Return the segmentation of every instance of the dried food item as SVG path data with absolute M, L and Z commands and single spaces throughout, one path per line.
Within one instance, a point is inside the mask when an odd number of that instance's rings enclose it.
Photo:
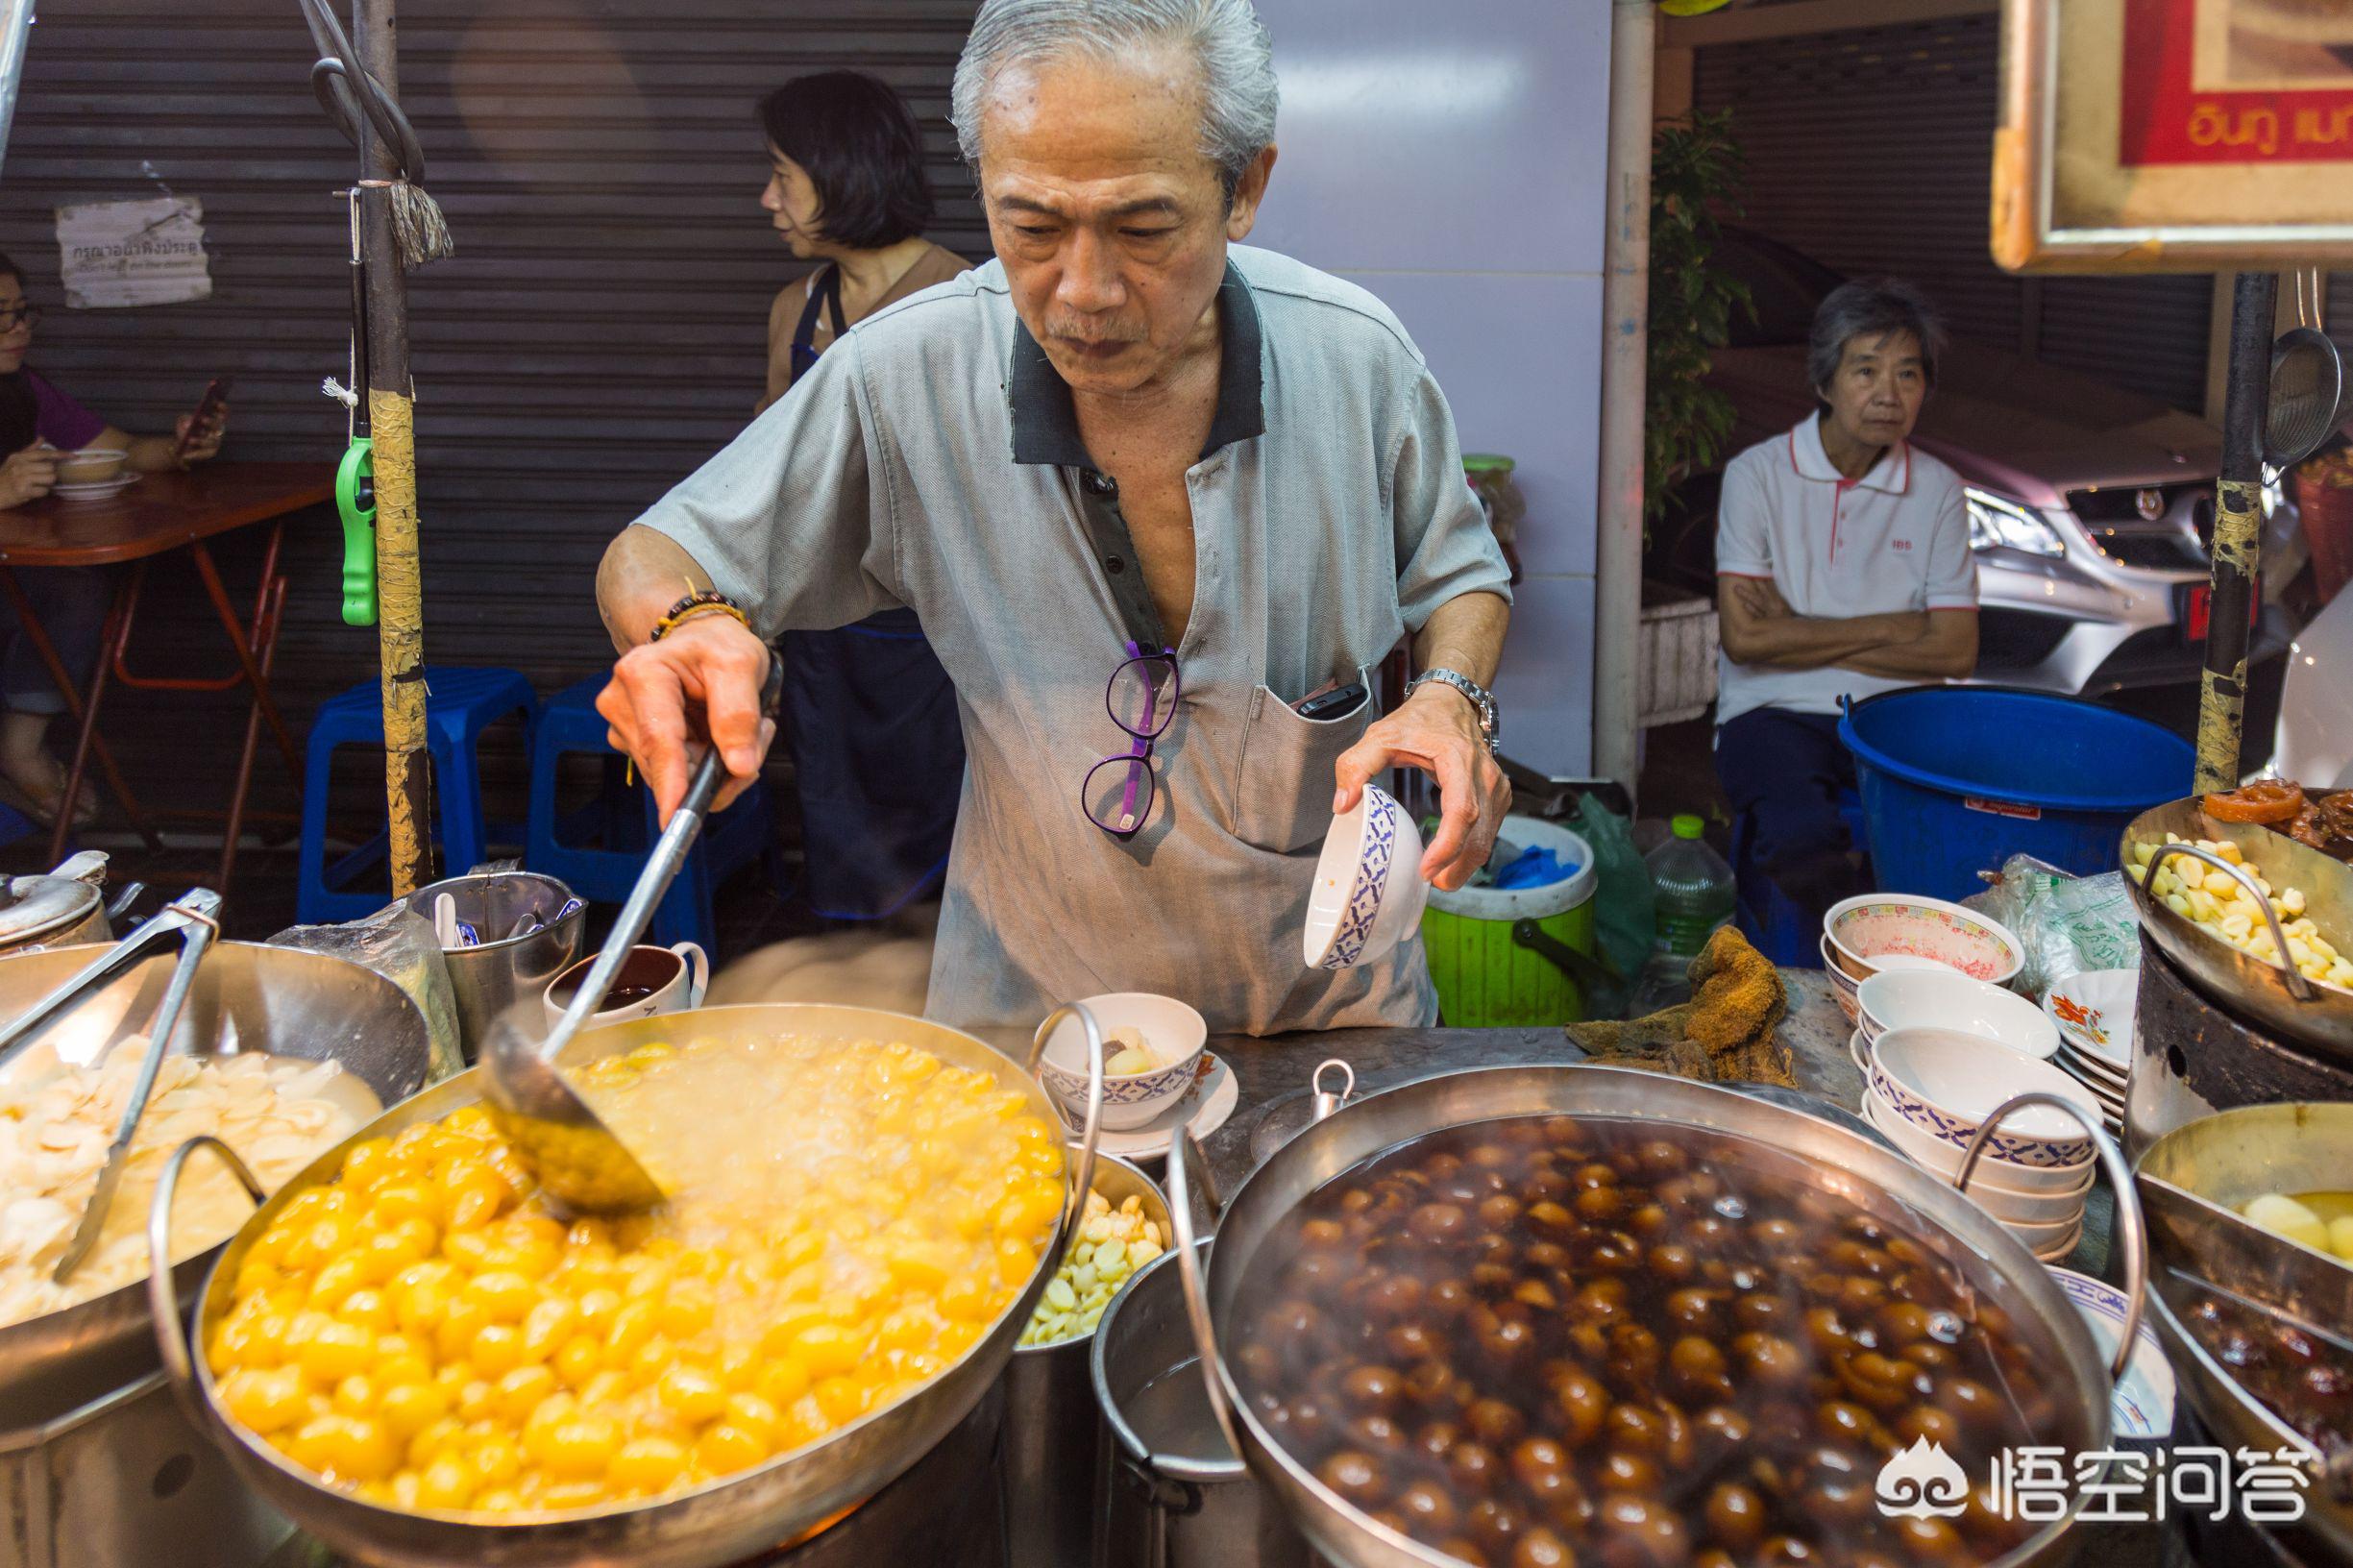
M 594 1107 L 663 1177 L 674 1197 L 652 1214 L 558 1221 L 483 1105 L 350 1144 L 334 1178 L 293 1195 L 246 1247 L 225 1311 L 207 1325 L 206 1355 L 228 1414 L 323 1482 L 382 1506 L 509 1516 L 600 1507 L 660 1496 L 753 1467 L 897 1401 L 944 1371 L 982 1337 L 1034 1275 L 1065 1206 L 1063 1139 L 1018 1090 L 906 1043 L 783 1039 L 652 1044 L 590 1065 L 576 1080 Z
M 1169 1240 L 1159 1223 L 1143 1215 L 1140 1196 L 1130 1194 L 1115 1211 L 1100 1191 L 1090 1190 L 1078 1239 L 1070 1245 L 1018 1341 L 1024 1347 L 1051 1344 L 1092 1333 L 1111 1300 L 1135 1272 L 1161 1255 Z
M 17 1323 L 96 1297 L 147 1277 L 147 1203 L 167 1158 L 187 1139 L 207 1133 L 228 1141 L 266 1188 L 274 1189 L 377 1113 L 377 1099 L 365 1084 L 334 1064 L 246 1052 L 213 1059 L 165 1055 L 92 1252 L 62 1286 L 49 1278 L 73 1236 L 123 1115 L 148 1041 L 137 1034 L 119 1041 L 96 1068 L 61 1065 L 43 1044 L 29 1053 L 0 1090 L 0 1327 Z M 173 1214 L 172 1251 L 175 1262 L 201 1253 L 234 1234 L 253 1211 L 244 1189 L 218 1161 L 197 1160 L 188 1165 Z
M 1970 1292 L 1930 1244 L 1818 1188 L 1797 1158 L 1729 1136 L 1611 1117 L 1515 1116 L 1450 1128 L 1391 1148 L 1328 1181 L 1258 1248 L 1236 1300 L 1234 1370 L 1244 1398 L 1277 1443 L 1337 1495 L 1418 1540 L 1472 1561 L 1519 1562 L 1523 1543 L 1543 1537 L 1542 1562 L 1946 1562 L 1999 1557 L 2035 1529 L 1972 1499 L 1933 1541 L 1874 1507 L 1874 1479 L 1893 1456 L 1924 1440 L 1974 1483 L 2004 1447 L 2080 1441 L 2034 1348 L 2000 1309 Z
M 1580 1023 L 1569 1027 L 1570 1037 L 1597 1060 L 1614 1065 L 1646 1067 L 1703 1082 L 1761 1082 L 1795 1087 L 1790 1049 L 1775 1038 L 1775 1029 L 1787 1012 L 1787 992 L 1776 968 L 1732 925 L 1716 930 L 1687 971 L 1695 989 L 1692 1000 L 1640 1018 Z

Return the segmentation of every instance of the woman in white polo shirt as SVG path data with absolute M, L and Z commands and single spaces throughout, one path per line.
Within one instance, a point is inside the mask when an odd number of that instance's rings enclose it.
M 1813 918 L 1869 884 L 1862 860 L 1838 811 L 1838 791 L 1853 784 L 1852 759 L 1835 736 L 1840 699 L 1969 675 L 1977 658 L 1976 580 L 1960 477 L 1908 440 L 1934 378 L 1945 335 L 1934 311 L 1912 286 L 1887 281 L 1845 283 L 1825 299 L 1812 327 L 1806 369 L 1821 406 L 1793 429 L 1741 453 L 1727 468 L 1718 517 L 1717 572 L 1722 636 L 1716 766 L 1734 813 L 1747 823 L 1748 861 Z

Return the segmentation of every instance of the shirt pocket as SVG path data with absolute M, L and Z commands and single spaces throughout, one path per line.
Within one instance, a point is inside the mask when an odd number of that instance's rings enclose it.
M 1254 847 L 1287 854 L 1322 840 L 1330 826 L 1335 766 L 1339 756 L 1361 738 L 1375 717 L 1366 670 L 1359 670 L 1355 679 L 1368 694 L 1340 717 L 1307 720 L 1262 683 L 1254 689 L 1236 777 L 1236 837 Z

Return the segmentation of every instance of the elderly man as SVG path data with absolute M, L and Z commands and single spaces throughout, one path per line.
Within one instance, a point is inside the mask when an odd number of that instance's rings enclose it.
M 1836 796 L 1854 782 L 1853 763 L 1835 734 L 1840 700 L 1971 674 L 1977 654 L 1976 584 L 1962 481 L 1951 469 L 1908 441 L 1934 379 L 1944 332 L 1928 304 L 1907 284 L 1847 282 L 1824 299 L 1810 331 L 1807 373 L 1821 406 L 1789 430 L 1739 454 L 1723 478 L 1716 547 L 1722 642 L 1717 722 L 1717 768 L 1733 811 L 1748 821 L 1749 861 L 1812 918 L 1868 886 Z
M 1465 480 L 1451 415 L 1421 356 L 1389 312 L 1364 292 L 1282 257 L 1235 245 L 1248 234 L 1274 164 L 1275 86 L 1265 32 L 1246 0 L 988 0 L 956 72 L 953 116 L 982 196 L 997 259 L 861 322 L 746 433 L 618 538 L 599 574 L 600 605 L 623 653 L 600 707 L 668 811 L 682 796 L 690 727 L 706 726 L 738 788 L 752 777 L 771 735 L 754 711 L 767 637 L 912 606 L 955 683 L 969 754 L 926 1009 L 959 1025 L 1032 1025 L 1054 1002 L 1118 990 L 1155 991 L 1190 1000 L 1217 1030 L 1429 1023 L 1436 1009 L 1418 942 L 1354 969 L 1309 970 L 1299 951 L 1316 848 L 1331 817 L 1385 767 L 1412 765 L 1436 776 L 1444 814 L 1421 868 L 1438 886 L 1459 886 L 1486 856 L 1509 796 L 1493 757 L 1491 680 L 1507 617 L 1507 570 Z M 1409 632 L 1424 676 L 1385 718 L 1349 691 Z

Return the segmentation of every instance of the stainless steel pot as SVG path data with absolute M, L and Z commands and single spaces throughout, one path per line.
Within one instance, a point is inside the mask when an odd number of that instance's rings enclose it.
M 112 941 L 110 914 L 119 914 L 142 889 L 137 883 L 125 890 L 110 911 L 102 893 L 109 858 L 100 851 L 82 851 L 46 874 L 10 877 L 0 884 L 0 953 L 42 950 L 54 947 Z
M 477 945 L 443 947 L 466 1063 L 472 1063 L 490 1021 L 519 1001 L 535 1001 L 551 981 L 580 955 L 586 927 L 586 908 L 560 880 L 531 871 L 472 873 L 428 885 L 400 901 L 429 923 L 439 895 L 451 894 L 458 919 L 474 926 L 482 939 Z M 518 935 L 507 934 L 534 913 L 542 919 L 538 925 Z
M 207 956 L 169 1050 L 205 1057 L 257 1051 L 310 1060 L 335 1060 L 365 1082 L 386 1105 L 397 1104 L 423 1085 L 430 1054 L 425 1022 L 412 1002 L 394 983 L 356 964 L 316 953 L 240 943 L 220 943 Z M 158 1370 L 146 1291 L 135 1283 L 72 1307 L 0 1329 L 0 1427 L 42 1422 Z M 113 978 L 50 1027 L 40 1041 L 69 1063 L 92 1062 L 117 1041 L 143 1030 L 154 1016 L 176 961 L 164 951 Z M 90 962 L 101 949 L 91 946 L 0 956 L 0 1020 L 12 1019 Z M 193 1286 L 219 1249 L 182 1262 L 174 1272 L 182 1287 Z
M 1192 1321 L 1212 1400 L 1236 1448 L 1314 1546 L 1342 1568 L 1444 1568 L 1454 1560 L 1377 1523 L 1340 1498 L 1276 1442 L 1244 1397 L 1222 1347 L 1234 1338 L 1238 1296 L 1262 1249 L 1280 1237 L 1291 1212 L 1325 1182 L 1388 1147 L 1435 1130 L 1508 1116 L 1565 1115 L 1640 1121 L 1713 1133 L 1757 1144 L 1759 1161 L 1801 1162 L 1816 1188 L 1935 1247 L 1969 1290 L 2005 1314 L 2066 1398 L 2059 1430 L 2035 1434 L 2077 1452 L 2104 1451 L 2110 1443 L 2113 1367 L 2105 1365 L 2080 1315 L 2030 1253 L 1997 1219 L 1925 1170 L 1825 1120 L 1727 1090 L 1641 1070 L 1581 1065 L 1498 1067 L 1438 1075 L 1347 1104 L 1285 1145 L 1248 1178 L 1229 1208 L 1204 1270 L 1193 1264 L 1185 1161 L 1171 1159 L 1167 1182 Z M 2134 1316 L 2145 1286 L 2129 1175 L 2114 1143 L 2086 1120 L 2119 1193 L 2119 1234 L 2125 1246 Z M 2060 1560 L 2072 1511 L 1998 1561 L 2003 1568 Z M 2022 1102 L 2066 1106 L 2054 1096 L 2029 1095 L 1998 1109 L 1976 1140 Z M 2133 1324 L 2128 1321 L 2117 1358 L 2130 1355 Z M 1973 1145 L 1962 1170 L 1965 1181 L 1979 1149 Z
M 335 1176 L 351 1144 L 441 1117 L 482 1098 L 482 1068 L 469 1069 L 394 1109 L 315 1162 L 260 1205 L 205 1275 L 190 1332 L 183 1333 L 175 1280 L 168 1271 L 149 1278 L 159 1349 L 190 1418 L 225 1451 L 242 1478 L 305 1531 L 350 1558 L 380 1568 L 566 1568 L 587 1562 L 627 1562 L 631 1568 L 717 1568 L 792 1539 L 872 1496 L 937 1445 L 995 1383 L 1052 1272 L 1089 1185 L 1099 1120 L 1101 1043 L 1091 1018 L 1082 1015 L 1094 1064 L 1092 1103 L 1055 1245 L 1044 1250 L 1030 1281 L 966 1354 L 916 1392 L 815 1442 L 702 1487 L 641 1503 L 506 1519 L 489 1515 L 390 1509 L 327 1486 L 226 1414 L 203 1346 L 231 1303 L 233 1281 L 254 1240 L 292 1197 Z M 926 1020 L 860 1008 L 780 1004 L 709 1009 L 613 1024 L 577 1035 L 567 1061 L 582 1064 L 684 1035 L 739 1039 L 897 1040 L 921 1047 L 945 1062 L 988 1073 L 1021 1093 L 1031 1114 L 1055 1126 L 1059 1114 L 1034 1073 L 969 1036 Z M 217 1139 L 195 1139 L 173 1155 L 158 1187 L 149 1225 L 151 1248 L 161 1249 L 178 1175 L 192 1153 L 223 1154 Z M 1039 1044 L 1062 1016 L 1059 1011 L 1039 1030 Z
M 1061 1565 L 1083 1562 L 1092 1533 L 1104 1433 L 1089 1366 L 1094 1332 L 1048 1344 L 1015 1348 L 1004 1376 L 1008 1416 L 1001 1472 L 1010 1559 L 1015 1564 Z M 1092 1187 L 1115 1209 L 1131 1195 L 1140 1198 L 1143 1213 L 1170 1237 L 1167 1203 L 1159 1187 L 1135 1164 L 1098 1152 Z
M 1091 1389 L 1112 1437 L 1099 1485 L 1094 1544 L 1091 1557 L 1019 1558 L 1017 1562 L 1091 1563 L 1093 1568 L 1303 1568 L 1313 1559 L 1304 1537 L 1221 1436 L 1204 1392 L 1174 1251 L 1146 1265 L 1106 1312 L 1090 1352 Z M 1153 1404 L 1157 1418 L 1145 1423 L 1139 1407 Z M 1170 1414 L 1170 1395 L 1189 1408 Z
M 2141 1155 L 2135 1174 L 2147 1213 L 2155 1271 L 2148 1309 L 2192 1407 L 2217 1439 L 2235 1448 L 2305 1454 L 2316 1482 L 2307 1488 L 2304 1529 L 2341 1561 L 2353 1564 L 2353 1476 L 2328 1481 L 2311 1445 L 2232 1374 L 2184 1321 L 2211 1283 L 2241 1298 L 2343 1335 L 2353 1320 L 2353 1268 L 2253 1226 L 2235 1212 L 2249 1199 L 2267 1193 L 2341 1189 L 2353 1165 L 2353 1103 L 2288 1103 L 2241 1107 L 2189 1122 L 2159 1139 Z
M 2317 1049 L 2340 1065 L 2353 1065 L 2353 992 L 2308 981 L 2289 966 L 2267 964 L 2195 926 L 2128 874 L 2125 879 L 2145 932 L 2209 998 L 2242 1014 L 2286 1040 Z M 2187 841 L 2199 839 L 2236 844 L 2276 891 L 2294 886 L 2306 894 L 2306 913 L 2324 939 L 2341 951 L 2353 951 L 2353 868 L 2259 824 L 2220 821 L 2208 817 L 2193 797 L 2156 808 L 2140 816 L 2125 829 L 2120 853 L 2122 864 L 2134 864 L 2133 846 L 2144 842 L 2163 845 L 2169 831 Z M 2190 845 L 2179 847 L 2164 864 L 2177 870 L 2185 858 L 2237 876 L 2243 874 L 2219 858 Z
M 125 1568 L 169 1560 L 179 1568 L 250 1568 L 290 1534 L 292 1527 L 238 1481 L 225 1458 L 189 1425 L 159 1370 L 47 1421 L 0 1434 L 0 1568 Z

